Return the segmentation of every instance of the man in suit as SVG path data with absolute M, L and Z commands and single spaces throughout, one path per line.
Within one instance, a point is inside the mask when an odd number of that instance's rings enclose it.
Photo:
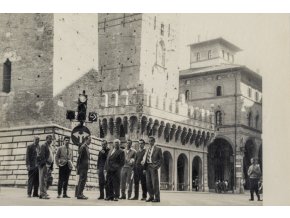
M 55 159 L 56 163 L 56 164 L 59 168 L 59 172 L 58 189 L 58 197 L 56 198 L 60 198 L 61 196 L 62 190 L 63 188 L 63 198 L 70 198 L 67 194 L 67 189 L 69 178 L 72 168 L 72 159 L 73 157 L 72 150 L 73 149 L 69 148 L 70 137 L 66 136 L 64 138 L 64 142 L 63 146 L 59 147 L 59 148 L 57 151 Z
M 104 189 L 106 189 L 106 196 L 108 195 L 107 190 L 106 186 L 105 188 L 106 182 L 104 173 L 104 169 L 107 157 L 110 150 L 108 147 L 107 142 L 108 141 L 104 140 L 102 142 L 102 148 L 99 152 L 97 166 L 97 170 L 99 181 L 99 183 L 100 197 L 98 198 L 99 200 L 104 199 Z
M 77 191 L 77 199 L 87 200 L 89 198 L 85 196 L 84 197 L 83 192 L 87 179 L 87 175 L 90 163 L 90 157 L 89 146 L 91 142 L 91 138 L 89 135 L 85 141 L 83 145 L 81 146 L 79 150 L 79 154 L 77 162 L 77 174 L 79 175 L 79 179 Z
M 136 150 L 132 148 L 132 140 L 128 139 L 127 142 L 127 149 L 123 152 L 125 152 L 125 163 L 122 169 L 121 174 L 121 197 L 118 199 L 126 199 L 126 193 L 125 195 L 126 190 L 126 186 L 130 187 L 129 188 L 128 193 L 128 199 L 132 198 L 131 197 L 132 191 L 132 185 L 130 185 L 131 181 L 132 173 L 134 164 L 136 157 Z
M 120 194 L 120 173 L 123 166 L 125 162 L 125 156 L 124 152 L 121 148 L 120 150 L 120 145 L 121 143 L 119 139 L 115 139 L 114 142 L 114 147 L 109 153 L 106 162 L 105 166 L 105 170 L 107 185 L 107 196 L 105 200 L 111 200 L 118 201 L 118 198 Z
M 31 197 L 32 191 L 33 187 L 34 188 L 33 195 L 33 197 L 39 197 L 38 193 L 39 181 L 39 172 L 37 160 L 37 157 L 40 151 L 39 141 L 39 137 L 35 137 L 33 142 L 34 143 L 27 146 L 26 157 L 26 163 L 28 174 L 28 187 L 27 191 L 28 197 Z
M 141 180 L 142 193 L 142 197 L 141 200 L 146 200 L 147 195 L 146 180 L 146 174 L 144 174 L 144 167 L 141 163 L 143 159 L 146 152 L 145 145 L 145 141 L 142 139 L 140 139 L 139 142 L 139 149 L 137 153 L 136 152 L 136 157 L 134 169 L 134 181 L 135 193 L 134 197 L 129 200 L 138 200 L 139 196 L 139 184 Z
M 147 189 L 149 194 L 149 198 L 145 201 L 148 202 L 160 202 L 160 198 L 159 179 L 158 170 L 161 166 L 163 159 L 162 151 L 161 148 L 157 147 L 155 144 L 155 139 L 152 135 L 149 138 L 149 144 L 150 146 L 145 156 L 145 159 L 143 159 L 142 163 L 144 163 L 144 167 L 146 171 L 146 179 Z
M 50 145 L 51 145 L 52 141 L 52 137 L 51 135 L 47 135 L 46 138 L 46 142 L 42 145 L 40 147 L 40 152 L 38 157 L 39 175 L 39 180 L 40 194 L 39 198 L 42 199 L 49 199 L 47 192 L 48 185 L 47 185 L 49 177 L 49 170 L 52 171 L 53 159 L 53 151 Z

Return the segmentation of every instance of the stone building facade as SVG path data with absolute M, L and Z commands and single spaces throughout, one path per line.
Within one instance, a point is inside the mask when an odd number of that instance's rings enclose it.
M 242 185 L 244 179 L 248 189 L 248 183 L 247 170 L 249 166 L 251 157 L 258 157 L 262 166 L 262 78 L 258 73 L 254 72 L 246 67 L 234 63 L 234 54 L 242 49 L 221 38 L 216 39 L 197 43 L 190 45 L 191 51 L 191 56 L 190 69 L 185 70 L 180 72 L 180 93 L 184 94 L 187 103 L 196 107 L 211 107 L 215 114 L 216 136 L 215 140 L 209 145 L 208 152 L 209 188 L 213 189 L 215 180 L 228 180 L 233 188 L 238 191 L 243 188 Z
M 161 170 L 161 188 L 169 190 L 192 190 L 192 179 L 199 177 L 199 185 L 204 190 L 208 190 L 207 179 L 207 145 L 213 138 L 214 134 L 213 115 L 209 108 L 195 109 L 186 103 L 184 97 L 179 96 L 179 75 L 177 59 L 177 45 L 176 19 L 173 15 L 161 14 L 99 14 L 99 76 L 101 80 L 98 93 L 101 93 L 101 100 L 98 107 L 100 126 L 100 136 L 106 138 L 109 142 L 118 137 L 124 142 L 129 138 L 136 142 L 141 138 L 147 141 L 149 135 L 155 135 L 157 143 L 163 150 L 164 161 Z M 199 114 L 194 118 L 192 114 Z

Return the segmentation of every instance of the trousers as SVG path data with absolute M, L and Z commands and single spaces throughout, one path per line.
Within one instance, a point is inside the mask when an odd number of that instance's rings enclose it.
M 67 190 L 69 178 L 71 171 L 69 168 L 68 164 L 67 164 L 63 166 L 61 166 L 59 167 L 59 171 L 58 188 L 58 195 L 61 195 L 62 191 L 63 188 L 63 195 L 67 195 Z
M 43 196 L 47 196 L 47 186 L 48 172 L 47 167 L 45 164 L 44 166 L 40 166 L 39 169 L 39 182 L 40 196 L 45 197 Z
M 249 180 L 250 182 L 250 191 L 251 199 L 254 200 L 254 192 L 255 192 L 258 199 L 259 200 L 260 200 L 259 189 L 259 184 L 258 186 L 259 179 L 250 178 Z
M 108 171 L 107 174 L 107 190 L 108 194 L 107 198 L 119 198 L 120 194 L 120 170 L 115 170 L 113 171 Z
M 32 188 L 33 190 L 33 196 L 37 196 L 38 195 L 39 181 L 39 171 L 38 167 L 37 167 L 33 169 L 28 171 L 28 185 L 27 194 L 30 195 L 32 194 Z
M 123 167 L 121 173 L 121 192 L 122 196 L 125 196 L 126 188 L 127 185 L 128 187 L 128 198 L 130 198 L 132 193 L 132 185 L 130 185 L 131 181 L 132 173 L 132 168 L 130 167 Z
M 98 175 L 99 181 L 99 187 L 100 193 L 100 197 L 104 198 L 105 196 L 104 190 L 105 192 L 106 190 L 106 196 L 108 195 L 107 190 L 105 177 L 104 172 L 104 168 L 100 168 L 99 171 Z
M 83 196 L 83 190 L 84 190 L 87 179 L 87 174 L 88 170 L 86 169 L 81 169 L 83 170 L 79 170 L 79 179 L 77 191 L 77 196 L 79 197 Z
M 147 167 L 146 172 L 146 184 L 149 195 L 151 199 L 153 199 L 155 195 L 155 199 L 157 200 L 160 200 L 160 195 L 159 182 L 158 169 L 154 169 L 151 165 L 150 163 Z
M 142 194 L 142 198 L 146 198 L 147 196 L 146 178 L 146 176 L 143 172 L 143 166 L 136 166 L 134 169 L 134 187 L 135 196 L 133 197 L 138 198 L 139 196 L 139 184 L 141 180 Z

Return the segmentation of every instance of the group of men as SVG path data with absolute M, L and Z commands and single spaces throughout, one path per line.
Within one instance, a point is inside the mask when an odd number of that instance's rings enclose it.
M 149 137 L 149 144 L 150 146 L 148 150 L 145 149 L 145 142 L 142 138 L 138 141 L 139 149 L 137 152 L 132 146 L 132 141 L 127 139 L 127 148 L 123 149 L 120 147 L 121 143 L 118 139 L 114 139 L 113 150 L 108 149 L 107 141 L 103 139 L 102 145 L 102 149 L 99 153 L 97 166 L 99 178 L 100 197 L 97 199 L 104 199 L 108 201 L 118 201 L 118 199 L 139 200 L 139 185 L 141 181 L 142 192 L 142 196 L 141 200 L 148 202 L 160 202 L 160 194 L 158 170 L 162 163 L 163 158 L 161 149 L 155 145 L 155 137 Z M 134 181 L 134 197 L 131 196 L 132 192 L 133 183 Z M 148 191 L 149 197 L 146 201 L 147 193 Z M 126 189 L 128 189 L 127 195 L 126 194 Z M 104 196 L 106 191 L 106 197 Z
M 99 152 L 97 166 L 97 171 L 99 178 L 100 199 L 116 201 L 119 199 L 139 200 L 139 184 L 141 181 L 142 192 L 142 196 L 141 200 L 148 202 L 160 202 L 160 194 L 158 170 L 161 166 L 163 158 L 161 149 L 155 145 L 155 138 L 151 136 L 149 139 L 149 147 L 147 151 L 145 148 L 145 142 L 142 138 L 138 141 L 139 147 L 138 151 L 132 148 L 132 140 L 127 140 L 127 149 L 121 148 L 121 140 L 115 139 L 113 143 L 113 149 L 108 149 L 108 144 L 106 140 L 102 140 L 102 148 Z M 53 180 L 52 175 L 54 161 L 59 168 L 58 191 L 57 198 L 61 198 L 61 193 L 63 198 L 70 198 L 67 194 L 68 183 L 71 171 L 74 167 L 73 160 L 73 152 L 69 145 L 71 137 L 65 136 L 63 145 L 58 148 L 56 153 L 52 144 L 53 140 L 52 136 L 48 135 L 44 144 L 39 146 L 39 137 L 35 137 L 33 143 L 27 147 L 26 162 L 28 173 L 28 186 L 27 191 L 28 197 L 38 197 L 41 199 L 50 199 L 47 191 Z M 85 141 L 78 149 L 78 156 L 76 166 L 76 171 L 79 176 L 78 184 L 75 191 L 75 198 L 84 200 L 88 199 L 83 193 L 86 184 L 88 171 L 90 166 L 90 155 L 89 146 L 91 142 L 91 137 L 87 137 Z M 132 189 L 134 181 L 134 197 L 132 197 Z M 126 189 L 128 189 L 128 198 L 126 198 Z M 148 192 L 149 198 L 146 200 Z M 40 192 L 38 196 L 38 187 Z

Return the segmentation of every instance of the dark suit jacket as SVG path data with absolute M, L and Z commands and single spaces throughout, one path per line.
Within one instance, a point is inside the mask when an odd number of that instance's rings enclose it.
M 89 168 L 90 155 L 89 150 L 87 146 L 88 145 L 83 144 L 80 148 L 79 151 L 79 155 L 77 161 L 77 170 L 78 174 L 80 172 L 78 171 L 85 170 L 87 171 Z
M 163 157 L 161 148 L 156 146 L 157 145 L 155 145 L 151 158 L 151 159 L 152 162 L 151 167 L 155 169 L 159 169 L 160 168 L 163 161 Z M 144 168 L 146 169 L 148 167 L 147 158 L 147 152 L 146 154 Z
M 109 153 L 106 161 L 105 168 L 106 171 L 116 171 L 122 168 L 125 163 L 125 154 L 123 150 L 121 149 L 115 150 L 115 151 L 112 156 L 111 154 L 113 150 L 112 148 Z
M 32 170 L 36 168 L 37 166 L 37 149 L 39 149 L 35 144 L 31 144 L 27 146 L 26 155 L 26 165 L 28 170 Z M 39 148 L 39 145 L 38 146 Z

